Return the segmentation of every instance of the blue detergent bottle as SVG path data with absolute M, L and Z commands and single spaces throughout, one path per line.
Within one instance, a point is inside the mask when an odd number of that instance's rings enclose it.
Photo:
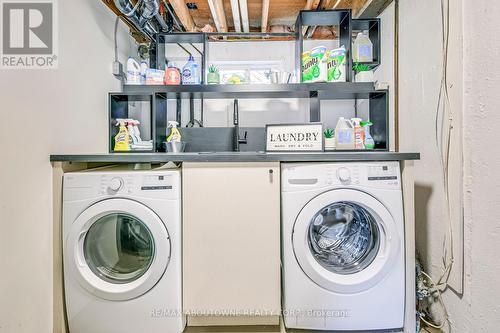
M 185 85 L 201 84 L 201 73 L 199 64 L 197 64 L 193 56 L 191 55 L 190 54 L 188 61 L 184 66 L 182 70 L 182 84 Z

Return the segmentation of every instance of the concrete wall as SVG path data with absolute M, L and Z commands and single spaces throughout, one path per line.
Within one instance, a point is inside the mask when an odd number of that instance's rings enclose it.
M 500 289 L 495 283 L 500 273 L 500 262 L 495 258 L 499 242 L 498 208 L 500 204 L 499 188 L 500 180 L 495 170 L 500 164 L 500 158 L 495 143 L 498 136 L 495 125 L 500 121 L 498 87 L 500 79 L 500 71 L 496 63 L 500 42 L 496 21 L 500 14 L 500 4 L 492 1 L 451 0 L 451 16 L 450 55 L 448 73 L 451 104 L 454 114 L 451 176 L 452 182 L 452 215 L 456 262 L 450 278 L 451 287 L 464 293 L 461 295 L 449 290 L 445 293 L 444 298 L 450 317 L 450 325 L 445 331 L 460 332 L 496 332 L 500 323 L 499 310 Z M 434 141 L 435 115 L 439 90 L 442 52 L 441 47 L 440 1 L 425 0 L 417 2 L 400 0 L 400 51 L 401 55 L 400 76 L 401 150 L 414 150 L 422 152 L 422 160 L 416 163 L 416 204 L 417 246 L 427 269 L 434 278 L 440 276 L 442 271 L 443 241 L 447 233 L 447 210 L 442 183 L 442 176 L 438 153 Z M 464 210 L 464 228 L 460 222 L 460 210 Z M 460 271 L 462 255 L 464 260 L 464 274 Z M 436 318 L 440 317 L 435 306 Z M 464 163 L 460 161 L 462 152 Z
M 99 1 L 64 0 L 59 2 L 59 70 L 0 71 L 0 118 L 2 122 L 0 134 L 1 149 L 0 166 L 0 332 L 11 333 L 51 332 L 60 323 L 53 323 L 53 285 L 52 172 L 48 158 L 50 153 L 84 153 L 107 152 L 107 91 L 119 91 L 119 83 L 111 74 L 111 63 L 113 59 L 113 40 L 114 18 L 109 10 Z M 129 51 L 131 42 L 123 25 L 119 37 L 120 49 Z M 122 54 L 121 61 L 126 60 Z

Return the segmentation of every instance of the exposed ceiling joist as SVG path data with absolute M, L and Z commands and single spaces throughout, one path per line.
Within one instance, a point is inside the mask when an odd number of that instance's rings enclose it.
M 248 9 L 247 0 L 239 0 L 239 3 L 241 18 L 243 28 L 243 32 L 247 33 L 250 32 L 249 21 Z
M 223 2 L 222 0 L 208 0 L 209 7 L 212 14 L 212 17 L 214 21 L 214 23 L 218 32 L 228 32 L 228 28 Z
M 194 31 L 196 27 L 192 17 L 184 1 L 182 0 L 169 0 L 169 1 L 173 8 L 175 13 L 181 22 L 185 29 L 189 32 L 193 32 Z
M 379 16 L 394 0 L 364 0 L 361 6 L 357 7 L 355 12 L 355 17 L 364 18 L 370 18 Z
M 232 13 L 233 20 L 235 32 L 241 32 L 241 26 L 240 13 L 238 0 L 230 0 Z
M 265 33 L 266 32 L 267 32 L 268 21 L 269 13 L 270 0 L 263 0 L 262 3 L 262 9 L 261 32 Z

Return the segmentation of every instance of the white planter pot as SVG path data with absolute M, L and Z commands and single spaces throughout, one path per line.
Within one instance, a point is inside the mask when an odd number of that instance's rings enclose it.
M 366 71 L 360 72 L 355 75 L 355 81 L 358 82 L 374 82 L 374 75 L 373 71 L 369 70 L 371 71 Z
M 332 150 L 336 149 L 336 141 L 334 137 L 332 138 L 324 138 L 325 146 L 325 150 Z

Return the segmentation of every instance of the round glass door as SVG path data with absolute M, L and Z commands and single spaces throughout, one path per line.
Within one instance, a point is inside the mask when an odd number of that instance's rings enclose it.
M 147 226 L 137 218 L 131 215 L 123 213 L 112 213 L 99 218 L 89 229 L 84 241 L 84 253 L 85 259 L 90 269 L 98 276 L 104 280 L 113 283 L 129 283 L 141 277 L 150 267 L 154 257 L 154 252 L 155 246 L 153 237 Z
M 89 207 L 79 215 L 71 226 L 66 241 L 64 256 L 65 266 L 71 276 L 77 279 L 81 286 L 91 293 L 104 299 L 116 301 L 132 299 L 144 294 L 156 285 L 166 271 L 170 258 L 170 238 L 165 225 L 158 215 L 148 207 L 133 200 L 114 198 L 98 202 Z
M 361 292 L 374 286 L 386 276 L 390 270 L 392 264 L 400 255 L 403 234 L 399 232 L 392 215 L 380 201 L 365 192 L 353 189 L 337 189 L 320 194 L 308 202 L 299 213 L 295 221 L 292 236 L 292 244 L 295 257 L 303 272 L 316 284 L 330 291 L 347 294 Z
M 341 274 L 353 274 L 361 271 L 370 265 L 376 256 L 379 248 L 380 242 L 379 231 L 375 220 L 372 214 L 364 208 L 357 204 L 350 202 L 338 202 L 326 206 L 313 216 L 310 223 L 308 233 L 309 247 L 314 257 L 321 266 L 334 273 Z

